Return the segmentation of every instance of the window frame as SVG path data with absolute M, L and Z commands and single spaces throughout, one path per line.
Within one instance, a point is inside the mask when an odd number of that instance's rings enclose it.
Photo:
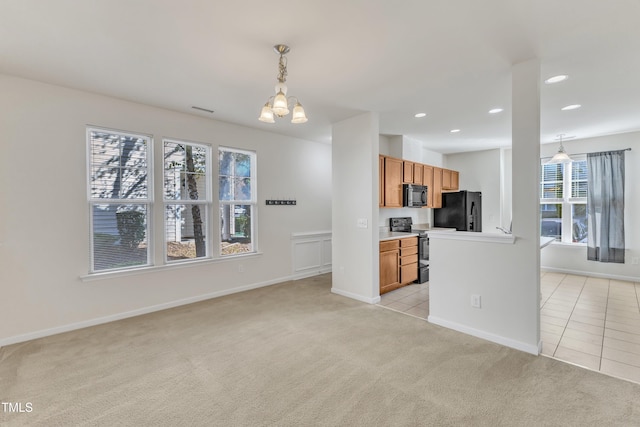
M 561 223 L 561 235 L 560 239 L 556 239 L 554 243 L 579 246 L 586 246 L 586 242 L 573 242 L 573 208 L 577 205 L 585 205 L 586 209 L 587 197 L 573 197 L 572 192 L 572 182 L 579 182 L 587 180 L 573 180 L 573 173 L 574 164 L 584 162 L 586 163 L 586 155 L 575 155 L 571 157 L 573 162 L 561 164 L 562 170 L 562 198 L 544 198 L 544 184 L 552 181 L 544 181 L 544 171 L 545 161 L 541 159 L 540 168 L 541 172 L 540 179 L 540 195 L 539 210 L 541 211 L 542 205 L 550 205 L 559 204 L 562 206 Z M 543 219 L 541 215 L 540 220 L 540 226 L 541 228 Z
M 214 258 L 212 247 L 212 234 L 211 219 L 214 208 L 213 203 L 213 179 L 212 168 L 213 164 L 212 157 L 213 150 L 210 144 L 203 143 L 173 138 L 163 138 L 162 143 L 162 203 L 163 207 L 162 211 L 163 219 L 163 262 L 168 265 L 185 263 L 210 259 Z M 204 193 L 205 198 L 196 200 L 186 199 L 168 199 L 166 196 L 165 178 L 166 180 L 165 155 L 165 147 L 167 143 L 186 145 L 203 148 L 205 149 L 205 175 L 204 179 L 207 184 Z M 167 233 L 168 221 L 166 212 L 169 205 L 200 205 L 205 207 L 205 212 L 203 216 L 206 255 L 201 257 L 173 260 L 168 260 L 168 242 Z
M 86 126 L 86 169 L 87 199 L 89 215 L 89 229 L 90 257 L 89 274 L 95 274 L 110 273 L 149 267 L 153 266 L 154 254 L 153 234 L 154 192 L 154 183 L 153 166 L 154 152 L 153 148 L 154 144 L 153 136 L 145 133 L 125 131 L 94 126 Z M 143 198 L 105 198 L 93 197 L 92 192 L 93 167 L 92 158 L 92 136 L 93 132 L 110 134 L 127 137 L 140 138 L 146 140 L 146 174 L 147 196 Z M 145 238 L 147 246 L 146 253 L 147 260 L 144 264 L 104 269 L 96 269 L 94 215 L 94 209 L 95 205 L 140 205 L 145 207 L 146 211 L 145 220 L 146 224 L 145 231 Z
M 155 140 L 152 134 L 128 131 L 91 125 L 85 125 L 86 147 L 86 188 L 89 228 L 89 263 L 88 274 L 81 277 L 83 281 L 97 279 L 106 275 L 113 276 L 133 274 L 137 271 L 166 268 L 179 268 L 183 264 L 198 262 L 219 262 L 238 257 L 252 257 L 260 254 L 258 244 L 258 218 L 257 151 L 253 150 L 194 141 L 178 138 L 161 138 L 160 154 L 156 153 Z M 94 133 L 143 139 L 145 144 L 144 164 L 146 175 L 146 197 L 139 197 L 139 193 L 132 193 L 137 197 L 121 199 L 94 197 L 96 185 L 93 173 L 98 170 L 95 166 L 105 166 L 100 163 L 92 164 L 94 154 L 92 142 Z M 145 208 L 145 224 L 146 262 L 134 265 L 100 269 L 96 269 L 94 209 L 95 205 L 139 205 Z M 202 147 L 207 150 L 206 168 L 204 180 L 207 184 L 205 199 L 194 201 L 187 199 L 166 199 L 165 186 L 165 169 L 164 150 L 166 142 Z M 169 260 L 167 252 L 166 212 L 167 206 L 174 204 L 198 204 L 206 206 L 204 217 L 206 256 L 186 259 Z M 221 201 L 219 196 L 220 186 L 220 163 L 213 158 L 216 151 L 223 151 L 240 153 L 250 156 L 250 200 L 239 200 Z M 250 251 L 230 254 L 222 254 L 221 206 L 226 204 L 233 205 L 249 205 L 251 210 L 250 219 Z M 103 196 L 110 193 L 102 191 Z M 214 198 L 215 192 L 218 192 L 218 197 Z M 161 172 L 155 175 L 159 167 Z M 163 245 L 162 252 L 158 246 Z M 158 255 L 162 253 L 162 261 Z
M 227 259 L 231 257 L 248 256 L 258 253 L 258 233 L 257 226 L 258 222 L 257 179 L 257 151 L 219 145 L 218 148 L 218 168 L 217 172 L 218 176 L 217 182 L 218 202 L 216 213 L 218 228 L 217 240 L 218 244 L 217 253 L 220 259 Z M 221 175 L 220 160 L 221 152 L 232 152 L 244 154 L 249 156 L 251 160 L 250 170 L 251 200 L 221 200 L 220 195 L 220 179 Z M 251 243 L 251 251 L 233 254 L 222 254 L 222 220 L 222 210 L 225 205 L 251 205 L 250 223 Z

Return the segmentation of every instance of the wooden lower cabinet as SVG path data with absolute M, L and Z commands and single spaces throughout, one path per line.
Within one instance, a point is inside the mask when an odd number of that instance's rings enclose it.
M 380 295 L 411 283 L 418 279 L 418 237 L 407 238 L 390 240 L 380 242 Z
M 399 240 L 380 241 L 380 259 L 379 263 L 380 275 L 380 295 L 400 287 L 400 249 Z

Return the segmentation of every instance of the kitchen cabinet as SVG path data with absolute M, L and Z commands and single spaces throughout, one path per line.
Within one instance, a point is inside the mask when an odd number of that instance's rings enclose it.
M 379 207 L 396 208 L 402 207 L 403 199 L 403 183 L 410 183 L 427 186 L 427 208 L 442 208 L 442 191 L 459 191 L 459 172 L 452 170 L 386 156 L 380 154 L 379 159 Z
M 406 238 L 400 239 L 400 282 L 403 286 L 414 282 L 418 277 L 418 237 L 412 237 L 410 238 Z
M 433 203 L 432 208 L 442 208 L 442 168 L 434 167 L 433 170 L 433 189 L 432 193 L 433 197 Z
M 380 274 L 380 295 L 400 287 L 400 251 L 399 240 L 380 241 L 380 260 L 379 264 Z
M 384 207 L 402 207 L 402 191 L 403 169 L 403 160 L 390 157 L 385 157 L 384 162 Z
M 413 168 L 413 183 L 419 185 L 424 185 L 424 167 L 426 166 L 418 163 L 414 163 Z
M 411 184 L 414 183 L 414 178 L 413 174 L 414 168 L 414 162 L 408 161 L 403 161 L 403 183 L 407 183 Z
M 399 239 L 389 240 L 380 242 L 380 260 L 379 264 L 380 274 L 380 294 L 388 292 L 416 281 L 418 277 L 418 237 L 410 237 Z
M 442 189 L 449 191 L 455 191 L 459 190 L 459 172 L 452 170 L 446 169 L 442 169 Z
M 433 203 L 434 199 L 434 180 L 433 182 L 434 167 L 427 165 L 423 165 L 423 185 L 427 186 L 427 208 L 432 208 L 434 207 Z

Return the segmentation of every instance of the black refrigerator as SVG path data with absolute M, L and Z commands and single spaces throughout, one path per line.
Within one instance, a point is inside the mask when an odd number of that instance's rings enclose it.
M 463 231 L 482 232 L 482 218 L 481 214 L 482 208 L 482 201 L 481 192 L 465 191 L 442 193 L 442 208 L 434 209 L 434 227 L 454 228 L 458 231 Z

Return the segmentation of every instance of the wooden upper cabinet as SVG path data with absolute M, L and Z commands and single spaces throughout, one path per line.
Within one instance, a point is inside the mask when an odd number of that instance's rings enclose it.
M 459 189 L 459 172 L 447 169 L 442 169 L 442 189 L 450 191 Z
M 416 184 L 420 185 L 424 185 L 424 176 L 423 178 L 424 170 L 424 165 L 418 163 L 414 163 L 413 168 L 413 183 Z
M 451 171 L 451 184 L 452 190 L 459 190 L 459 172 L 457 171 Z
M 438 167 L 433 167 L 433 189 L 432 193 L 433 199 L 433 208 L 442 208 L 442 173 L 443 169 Z
M 433 182 L 434 167 L 427 165 L 423 165 L 423 185 L 427 186 L 427 208 L 433 208 L 434 194 Z
M 389 157 L 385 157 L 384 162 L 384 207 L 402 207 L 402 193 L 403 171 L 403 161 L 399 159 Z
M 459 172 L 452 170 L 387 156 L 379 154 L 379 206 L 395 208 L 402 207 L 403 197 L 403 183 L 410 183 L 427 186 L 427 208 L 442 208 L 442 191 L 459 191 Z
M 414 178 L 413 174 L 414 168 L 414 162 L 407 161 L 403 161 L 403 182 L 406 183 L 414 183 Z

